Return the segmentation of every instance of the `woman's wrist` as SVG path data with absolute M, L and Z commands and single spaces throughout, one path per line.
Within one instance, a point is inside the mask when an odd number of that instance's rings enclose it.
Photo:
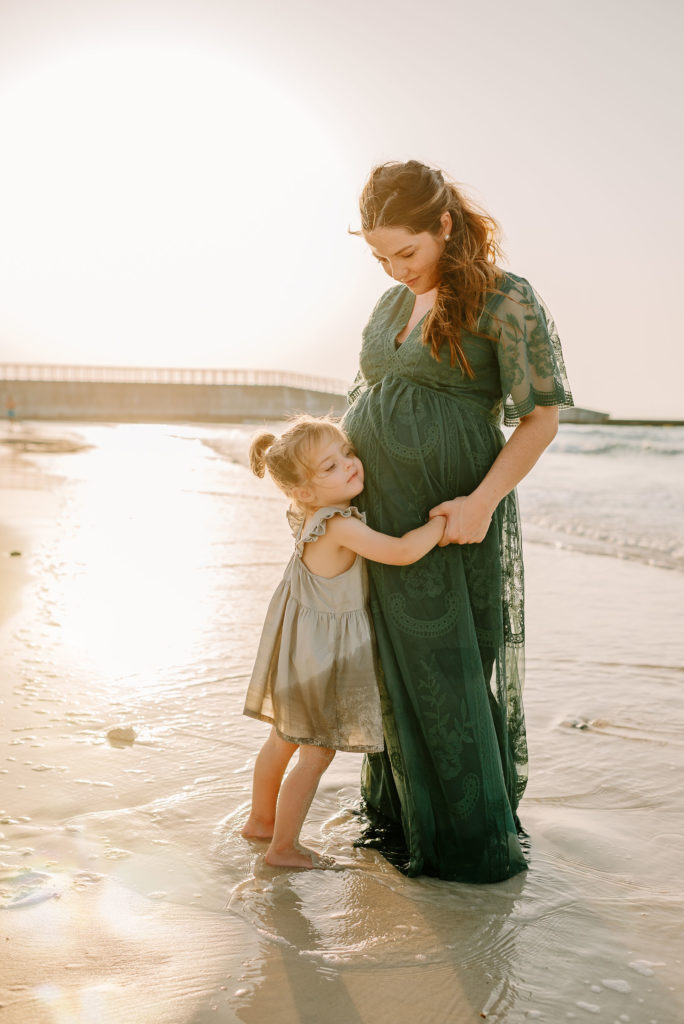
M 486 480 L 483 480 L 468 497 L 482 515 L 492 516 L 501 499 L 503 496 L 496 493 L 492 487 L 487 485 Z

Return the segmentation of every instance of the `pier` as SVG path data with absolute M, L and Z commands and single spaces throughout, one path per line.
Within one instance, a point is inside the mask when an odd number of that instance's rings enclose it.
M 23 420 L 53 420 L 139 422 L 244 422 L 280 419 L 284 416 L 304 412 L 314 415 L 332 414 L 340 417 L 347 408 L 346 393 L 351 382 L 277 370 L 159 367 L 131 367 L 0 363 L 0 418 Z M 684 426 L 683 419 L 613 419 L 607 412 L 575 407 L 560 412 L 561 423 L 614 426 Z
M 0 364 L 0 412 L 10 419 L 136 422 L 233 421 L 270 420 L 297 413 L 341 415 L 346 408 L 346 392 L 349 382 L 281 371 L 166 367 L 132 367 L 20 364 Z

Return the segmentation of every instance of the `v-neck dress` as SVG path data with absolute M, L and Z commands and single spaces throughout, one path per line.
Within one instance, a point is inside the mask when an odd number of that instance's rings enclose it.
M 369 562 L 370 604 L 382 670 L 380 677 L 386 750 L 363 759 L 362 789 L 369 825 L 361 842 L 379 848 L 404 872 L 479 883 L 501 880 L 525 869 L 517 810 L 527 779 L 527 752 L 522 697 L 524 666 L 523 564 L 517 500 L 514 491 L 500 502 L 482 543 L 438 547 L 414 565 L 398 567 Z M 463 330 L 462 344 L 476 376 L 472 381 L 449 363 L 448 352 L 438 362 L 422 342 L 420 321 L 398 347 L 395 339 L 409 321 L 415 298 L 406 286 L 394 286 L 381 297 L 364 331 L 359 373 L 343 423 L 365 467 L 365 489 L 356 501 L 373 529 L 398 536 L 426 521 L 430 509 L 445 500 L 470 494 L 485 476 L 504 444 L 500 421 L 513 425 L 537 406 L 572 405 L 558 335 L 548 312 L 527 281 L 508 272 L 488 299 L 478 325 L 482 338 Z
M 325 533 L 327 522 L 336 515 L 366 519 L 353 505 L 346 509 L 331 507 L 318 510 L 304 531 L 295 528 L 295 549 L 268 608 L 243 713 L 274 725 L 279 736 L 286 741 L 354 752 L 375 752 L 383 750 L 383 734 L 377 675 L 377 658 L 369 613 L 366 563 L 359 555 L 349 569 L 329 579 L 312 573 L 302 560 L 305 545 L 316 541 Z

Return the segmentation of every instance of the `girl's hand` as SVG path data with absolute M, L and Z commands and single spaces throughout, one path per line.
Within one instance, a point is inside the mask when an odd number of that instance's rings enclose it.
M 493 510 L 484 504 L 473 494 L 465 497 L 460 497 L 444 502 L 432 509 L 429 514 L 430 518 L 440 515 L 445 516 L 447 521 L 443 536 L 437 546 L 445 546 L 451 543 L 463 544 L 478 543 L 484 539 L 492 519 Z

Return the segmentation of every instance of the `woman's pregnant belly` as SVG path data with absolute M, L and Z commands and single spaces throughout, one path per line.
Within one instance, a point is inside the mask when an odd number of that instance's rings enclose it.
M 365 467 L 366 481 L 360 504 L 366 508 L 370 520 L 375 507 L 392 508 L 392 522 L 410 523 L 402 528 L 407 529 L 423 521 L 430 508 L 444 500 L 471 493 L 486 474 L 505 441 L 501 432 L 478 407 L 464 399 L 399 378 L 386 378 L 360 396 L 347 412 L 343 424 Z

